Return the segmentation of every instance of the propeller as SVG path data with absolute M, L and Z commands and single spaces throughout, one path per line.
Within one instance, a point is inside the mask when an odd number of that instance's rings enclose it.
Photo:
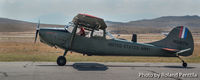
M 37 38 L 39 30 L 41 30 L 39 28 L 40 24 L 40 20 L 39 20 L 36 28 L 35 39 L 34 43 L 36 43 Z

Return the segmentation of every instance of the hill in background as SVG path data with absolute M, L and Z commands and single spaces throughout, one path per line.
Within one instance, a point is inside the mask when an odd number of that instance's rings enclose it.
M 19 32 L 34 31 L 36 29 L 37 23 L 26 22 L 26 21 L 15 20 L 4 18 L 0 18 L 0 32 Z M 63 25 L 59 25 L 45 24 L 40 24 L 41 27 L 63 27 Z
M 106 21 L 107 27 L 108 25 L 108 30 L 110 30 L 110 32 L 120 34 L 132 34 L 133 32 L 136 33 L 157 33 L 166 32 L 172 29 L 173 27 L 178 26 L 185 26 L 189 27 L 192 31 L 193 32 L 200 32 L 200 17 L 195 15 L 193 16 L 166 16 L 153 19 L 146 19 L 134 21 L 127 22 L 123 23 L 124 22 L 118 22 Z M 0 18 L 0 32 L 17 32 L 34 31 L 35 29 L 37 24 L 35 23 L 27 22 L 25 21 L 15 20 L 4 18 Z M 42 27 L 63 27 L 63 25 L 60 25 L 44 24 L 39 25 Z
M 193 32 L 200 32 L 200 17 L 195 15 L 193 16 L 169 16 L 161 17 L 153 19 L 147 19 L 134 21 L 126 22 L 127 23 L 118 22 L 106 21 L 107 25 L 111 27 L 109 28 L 113 31 L 111 32 L 120 33 L 129 33 L 133 32 L 138 33 L 158 33 L 167 31 L 172 30 L 170 29 L 176 26 L 185 26 L 189 27 L 192 31 Z

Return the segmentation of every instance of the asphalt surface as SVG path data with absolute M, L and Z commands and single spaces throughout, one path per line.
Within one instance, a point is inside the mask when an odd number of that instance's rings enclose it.
M 181 67 L 181 63 L 123 63 L 115 62 L 117 63 L 108 62 L 104 63 L 98 62 L 70 62 L 65 66 L 59 66 L 54 62 L 0 62 L 0 80 L 200 80 L 200 63 L 188 63 L 188 68 L 183 68 Z

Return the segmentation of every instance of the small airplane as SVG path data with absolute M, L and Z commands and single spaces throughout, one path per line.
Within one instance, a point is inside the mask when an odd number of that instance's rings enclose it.
M 72 22 L 71 22 L 63 28 L 39 28 L 40 24 L 40 22 L 39 21 L 36 30 L 35 39 L 35 43 L 36 42 L 38 34 L 39 34 L 40 40 L 41 42 L 54 47 L 58 47 L 64 50 L 65 50 L 63 55 L 58 57 L 57 59 L 57 63 L 60 67 L 65 65 L 67 61 L 65 57 L 66 56 L 68 51 L 70 51 L 77 52 L 81 54 L 90 56 L 94 55 L 105 56 L 145 56 L 149 57 L 153 56 L 160 57 L 175 57 L 179 58 L 182 62 L 182 67 L 187 67 L 187 63 L 182 59 L 178 56 L 189 56 L 193 54 L 194 46 L 193 38 L 191 33 L 187 27 L 181 26 L 176 27 L 163 39 L 159 41 L 148 43 L 141 43 L 137 42 L 137 39 L 135 33 L 133 36 L 131 41 L 130 41 L 123 39 L 118 39 L 111 35 L 111 33 L 107 32 L 106 29 L 107 27 L 103 19 L 101 18 L 86 14 L 78 14 L 73 18 Z M 102 35 L 96 35 L 94 34 L 98 31 L 102 31 Z

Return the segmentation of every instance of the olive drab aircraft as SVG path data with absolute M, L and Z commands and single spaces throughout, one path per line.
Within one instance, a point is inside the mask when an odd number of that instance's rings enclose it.
M 66 56 L 68 51 L 70 51 L 77 52 L 81 54 L 90 56 L 94 55 L 103 56 L 145 56 L 149 57 L 153 56 L 160 57 L 175 57 L 179 58 L 182 62 L 182 67 L 187 67 L 187 63 L 182 59 L 181 60 L 180 56 L 188 56 L 192 55 L 194 48 L 194 44 L 192 35 L 188 28 L 183 26 L 178 26 L 172 29 L 172 31 L 163 39 L 159 41 L 148 43 L 141 43 L 137 42 L 136 34 L 133 35 L 131 41 L 123 39 L 119 39 L 114 37 L 107 31 L 106 30 L 107 26 L 102 18 L 101 18 L 86 14 L 77 14 L 70 23 L 63 28 L 40 28 L 40 22 L 38 22 L 36 30 L 35 41 L 36 43 L 37 37 L 38 33 L 39 34 L 40 40 L 41 42 L 54 47 L 58 47 L 64 50 L 64 54 L 63 55 L 58 57 L 57 59 L 57 63 L 60 67 L 65 65 L 67 61 L 65 57 Z M 96 31 L 100 31 L 103 33 L 100 35 L 94 35 Z

